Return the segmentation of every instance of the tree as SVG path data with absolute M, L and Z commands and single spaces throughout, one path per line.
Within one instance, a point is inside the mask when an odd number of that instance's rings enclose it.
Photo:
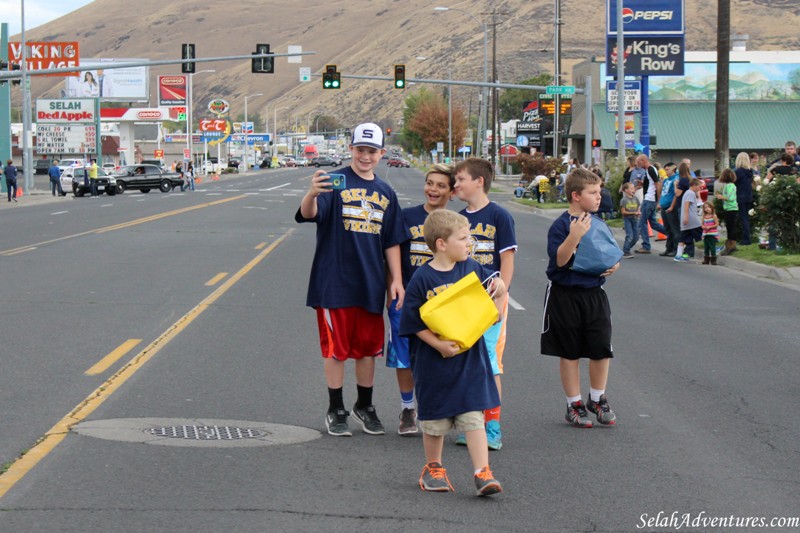
M 432 91 L 425 87 L 420 87 L 419 89 L 405 98 L 405 105 L 403 113 L 403 146 L 409 153 L 418 153 L 424 149 L 422 138 L 416 133 L 410 130 L 409 126 L 420 105 L 426 102 L 434 100 L 437 96 Z
M 499 96 L 499 109 L 501 121 L 505 121 L 521 118 L 524 102 L 536 100 L 540 91 L 523 89 L 508 89 L 502 91 Z M 533 77 L 516 83 L 524 85 L 537 85 L 546 86 L 550 84 L 553 78 L 551 74 L 543 73 Z
M 429 151 L 435 148 L 438 142 L 443 142 L 447 151 L 448 147 L 448 106 L 446 100 L 439 95 L 434 94 L 431 98 L 427 98 L 415 104 L 413 113 L 406 123 L 405 129 L 416 136 L 420 140 L 422 150 Z M 452 106 L 452 145 L 454 153 L 461 145 L 466 134 L 467 122 L 465 112 L 461 106 Z
M 328 115 L 318 115 L 313 117 L 310 126 L 310 131 L 317 133 L 333 132 L 341 127 L 341 125 L 335 117 Z

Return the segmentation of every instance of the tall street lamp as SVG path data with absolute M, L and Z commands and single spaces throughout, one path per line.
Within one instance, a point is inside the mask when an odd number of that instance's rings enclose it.
M 482 154 L 485 137 L 485 113 L 488 108 L 487 95 L 487 88 L 482 86 L 480 97 L 478 133 L 478 141 L 475 155 Z M 487 84 L 488 78 L 488 36 L 486 23 L 482 22 L 476 17 L 467 11 L 459 8 L 441 7 L 435 7 L 433 11 L 458 11 L 472 18 L 477 24 L 483 28 L 484 38 L 484 69 L 483 82 Z
M 254 94 L 245 96 L 244 101 L 244 125 L 243 129 L 244 135 L 244 159 L 243 161 L 245 172 L 249 171 L 248 149 L 248 99 L 254 97 L 263 96 L 263 93 L 256 93 Z
M 287 105 L 282 107 L 277 107 L 273 108 L 273 128 L 274 132 L 273 149 L 273 157 L 277 149 L 277 111 L 290 108 Z
M 198 74 L 217 72 L 211 68 L 193 73 L 189 74 L 187 111 L 186 116 L 187 120 L 186 124 L 187 138 L 187 148 L 189 151 L 189 160 L 194 166 L 193 151 L 192 111 L 193 101 L 193 77 Z

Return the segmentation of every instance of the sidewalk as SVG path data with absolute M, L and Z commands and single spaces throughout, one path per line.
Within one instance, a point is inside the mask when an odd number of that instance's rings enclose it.
M 764 278 L 780 282 L 795 290 L 800 290 L 800 267 L 785 268 L 770 266 L 730 256 L 718 257 L 718 266 L 723 266 L 730 269 L 739 271 L 755 277 Z M 553 220 L 563 213 L 563 209 L 543 209 L 533 206 L 526 206 L 517 202 L 513 202 L 513 192 L 516 186 L 516 179 L 505 179 L 501 178 L 493 183 L 493 187 L 507 190 L 507 201 L 520 208 L 532 210 L 537 215 Z M 660 260 L 671 260 L 668 258 L 662 258 L 657 255 L 665 250 L 665 241 L 657 241 L 651 238 L 651 248 L 653 253 L 650 257 L 654 256 Z M 620 228 L 611 228 L 618 242 L 624 242 L 624 230 Z M 649 256 L 643 255 L 624 261 L 633 261 Z M 505 195 L 505 193 L 498 193 L 498 196 Z M 568 204 L 563 204 L 565 210 Z

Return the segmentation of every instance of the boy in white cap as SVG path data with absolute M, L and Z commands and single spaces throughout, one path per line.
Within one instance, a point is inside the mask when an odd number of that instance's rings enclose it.
M 329 395 L 329 406 L 325 421 L 328 434 L 335 436 L 352 436 L 347 423 L 349 415 L 369 434 L 380 435 L 386 433 L 372 402 L 375 357 L 383 355 L 384 329 L 383 313 L 387 289 L 385 265 L 389 268 L 392 281 L 389 287 L 389 298 L 398 300 L 397 307 L 401 308 L 404 295 L 400 262 L 400 243 L 409 239 L 410 235 L 402 222 L 400 205 L 392 188 L 375 174 L 374 170 L 385 152 L 383 131 L 376 124 L 364 123 L 354 129 L 350 148 L 352 159 L 350 166 L 334 172 L 340 175 L 331 180 L 325 171 L 317 170 L 311 179 L 311 184 L 295 217 L 297 222 L 316 222 L 317 238 L 307 297 L 307 305 L 316 309 L 325 374 Z M 343 398 L 344 366 L 347 359 L 354 359 L 358 397 L 351 414 L 345 409 Z

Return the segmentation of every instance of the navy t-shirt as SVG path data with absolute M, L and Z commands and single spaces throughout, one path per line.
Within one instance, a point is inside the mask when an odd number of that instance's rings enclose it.
M 404 304 L 401 313 L 399 334 L 409 337 L 409 349 L 418 405 L 418 419 L 423 420 L 437 420 L 473 411 L 482 411 L 500 405 L 500 399 L 492 371 L 484 338 L 480 338 L 476 344 L 466 351 L 451 358 L 443 358 L 439 352 L 417 337 L 416 333 L 428 329 L 420 317 L 420 308 L 427 300 L 470 273 L 475 272 L 482 281 L 490 275 L 491 271 L 469 258 L 465 261 L 457 263 L 450 272 L 436 271 L 428 263 L 417 270 L 406 289 Z
M 336 170 L 346 176 L 346 189 L 320 194 L 317 198 L 318 213 L 314 219 L 303 219 L 299 209 L 294 219 L 298 222 L 317 222 L 316 249 L 312 266 L 306 304 L 315 308 L 320 307 L 329 309 L 349 307 L 360 307 L 372 313 L 383 314 L 386 286 L 384 251 L 408 239 L 408 235 L 402 223 L 399 203 L 392 188 L 376 176 L 373 180 L 366 180 L 358 176 L 351 167 Z
M 515 237 L 515 226 L 514 219 L 508 211 L 493 201 L 486 206 L 476 212 L 469 212 L 465 209 L 459 212 L 469 220 L 472 243 L 470 255 L 473 259 L 493 272 L 500 271 L 500 253 L 511 249 L 516 250 L 518 246 Z
M 417 269 L 432 258 L 432 253 L 425 241 L 423 227 L 428 214 L 423 205 L 402 209 L 403 226 L 410 232 L 411 239 L 406 241 L 401 244 L 401 262 L 404 287 L 408 285 L 412 276 Z
M 554 221 L 548 232 L 547 248 L 549 259 L 549 263 L 546 272 L 548 279 L 557 284 L 570 287 L 593 288 L 601 286 L 605 283 L 605 277 L 597 276 L 574 271 L 570 268 L 574 261 L 574 253 L 567 264 L 562 267 L 557 267 L 557 250 L 566 239 L 570 231 L 570 213 L 566 211 Z M 604 223 L 601 219 L 594 217 L 593 223 Z

